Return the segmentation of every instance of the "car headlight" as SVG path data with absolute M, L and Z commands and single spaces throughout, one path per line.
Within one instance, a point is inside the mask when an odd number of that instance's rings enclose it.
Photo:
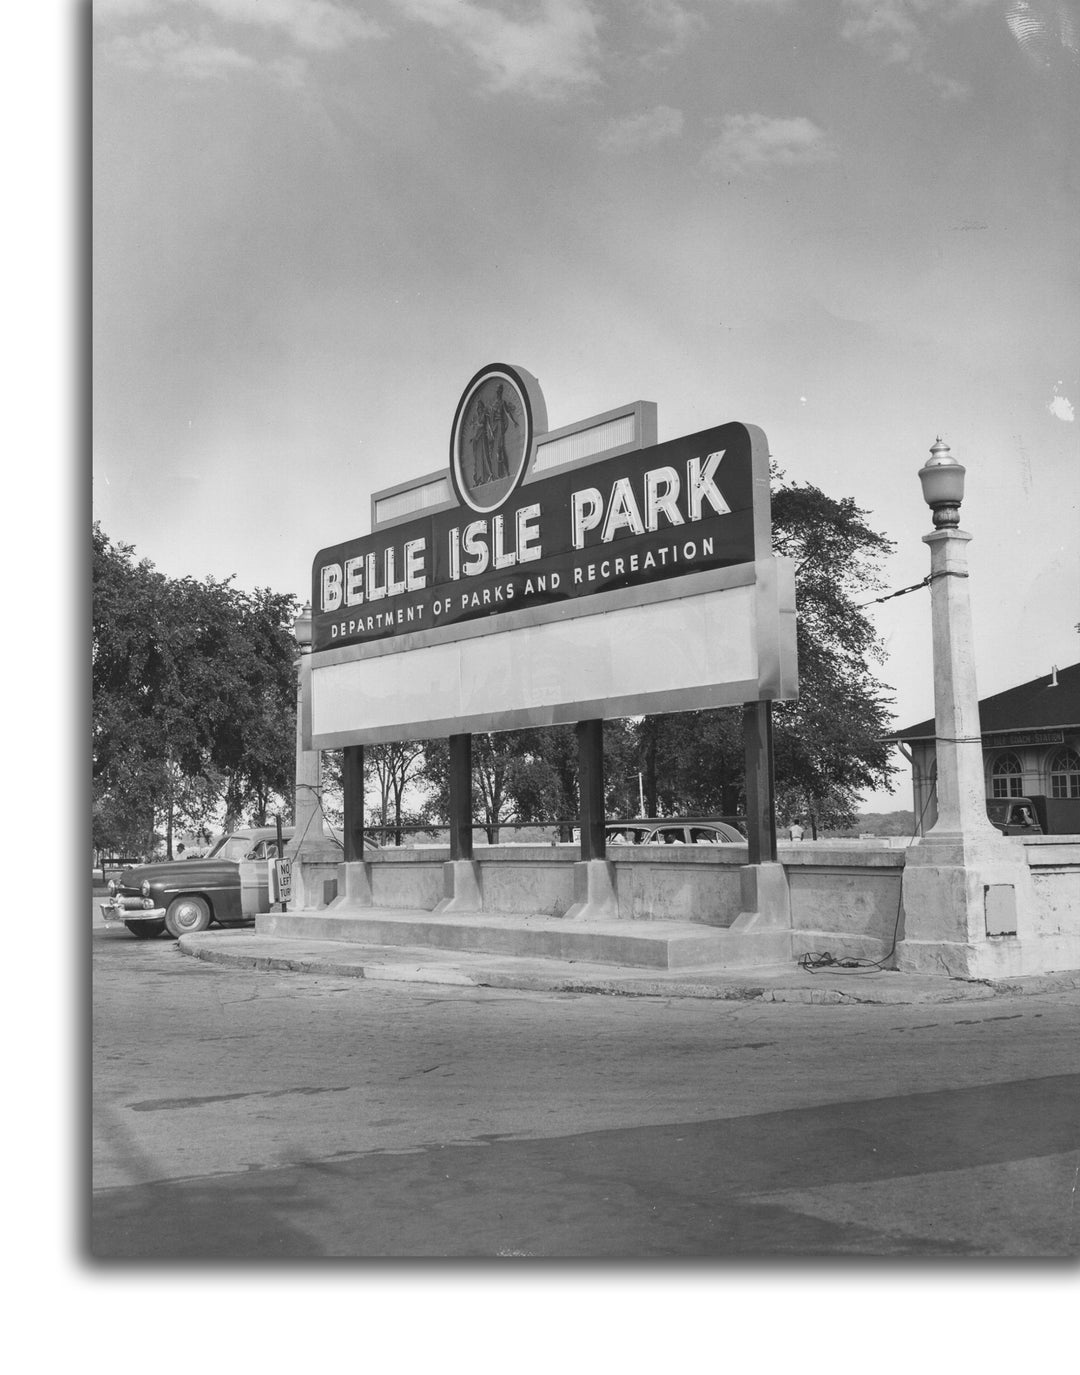
M 140 892 L 143 898 L 147 898 L 150 896 L 151 886 L 149 880 L 144 879 L 140 886 Z
M 107 890 L 111 896 L 115 897 L 118 891 L 118 885 L 115 879 L 110 879 L 107 886 Z

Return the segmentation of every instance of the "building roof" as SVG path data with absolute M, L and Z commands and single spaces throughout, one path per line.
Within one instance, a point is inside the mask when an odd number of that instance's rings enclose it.
M 994 733 L 1052 729 L 1068 731 L 1080 731 L 1080 662 L 981 700 L 979 704 L 981 731 L 984 736 Z M 935 722 L 933 718 L 894 732 L 886 738 L 890 740 L 932 739 L 935 735 Z

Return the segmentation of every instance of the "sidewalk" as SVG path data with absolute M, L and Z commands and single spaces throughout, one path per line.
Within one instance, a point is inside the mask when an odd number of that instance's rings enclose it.
M 364 945 L 343 941 L 290 939 L 243 930 L 216 930 L 179 938 L 181 952 L 209 962 L 270 971 L 286 971 L 388 982 L 407 982 L 550 992 L 824 1004 L 913 1004 L 970 1001 L 1080 989 L 1080 970 L 980 982 L 868 969 L 825 968 L 814 972 L 792 965 L 742 971 L 702 969 L 667 971 L 549 959 L 536 959 L 434 949 Z

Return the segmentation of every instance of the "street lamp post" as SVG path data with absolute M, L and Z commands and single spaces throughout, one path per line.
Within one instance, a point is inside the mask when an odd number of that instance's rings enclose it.
M 322 837 L 321 809 L 321 784 L 320 751 L 305 749 L 304 738 L 304 715 L 311 673 L 312 629 L 311 607 L 306 603 L 301 609 L 294 624 L 293 631 L 297 646 L 295 665 L 297 673 L 296 762 L 294 805 L 294 833 L 293 844 L 298 850 L 307 840 Z
M 938 438 L 919 476 L 925 501 L 932 508 L 935 531 L 922 537 L 931 552 L 931 597 L 937 778 L 937 820 L 927 834 L 940 838 L 998 834 L 988 819 L 967 562 L 967 545 L 973 537 L 959 528 L 959 509 L 963 499 L 966 469 L 951 454 L 949 447 Z
M 919 474 L 923 495 L 933 514 L 934 531 L 923 537 L 931 553 L 931 601 L 938 812 L 934 825 L 907 849 L 903 881 L 904 936 L 896 948 L 899 969 L 977 978 L 1022 972 L 1023 944 L 1033 904 L 1030 874 L 1024 851 L 1001 836 L 988 820 L 967 562 L 969 534 L 958 528 L 966 471 L 939 437 Z
M 293 802 L 293 835 L 285 849 L 293 863 L 294 910 L 306 907 L 302 858 L 322 836 L 321 779 L 321 756 L 319 751 L 304 748 L 304 728 L 305 704 L 310 698 L 310 687 L 312 636 L 312 618 L 310 604 L 304 604 L 297 616 L 292 629 L 298 653 L 294 662 L 297 678 L 295 745 L 295 776 Z

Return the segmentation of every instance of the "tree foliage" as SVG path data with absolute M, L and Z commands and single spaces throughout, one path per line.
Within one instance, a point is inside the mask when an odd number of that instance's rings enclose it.
M 573 726 L 550 726 L 473 736 L 473 819 L 484 826 L 489 842 L 495 843 L 501 826 L 559 823 L 562 835 L 568 839 L 579 810 L 577 741 Z M 605 791 L 607 809 L 613 814 L 636 809 L 637 783 L 635 740 L 626 721 L 604 722 Z M 428 742 L 422 778 L 429 791 L 427 811 L 432 820 L 449 820 L 449 752 L 445 742 Z
M 884 649 L 858 600 L 881 588 L 880 565 L 893 548 L 892 542 L 869 526 L 866 513 L 849 498 L 835 500 L 814 486 L 779 483 L 772 494 L 774 552 L 792 558 L 795 567 L 800 695 L 796 703 L 778 703 L 774 709 L 777 795 L 781 816 L 806 816 L 815 835 L 818 826 L 851 826 L 861 791 L 885 786 L 894 771 L 888 745 L 881 740 L 891 727 L 891 691 L 877 680 L 873 667 L 884 660 Z
M 792 559 L 795 568 L 800 700 L 774 706 L 774 743 L 778 810 L 782 819 L 804 816 L 812 827 L 851 825 L 861 791 L 884 785 L 895 770 L 881 737 L 890 729 L 890 691 L 877 681 L 872 667 L 885 657 L 871 622 L 859 607 L 858 598 L 880 587 L 880 563 L 894 546 L 867 523 L 867 514 L 849 498 L 834 499 L 810 484 L 787 484 L 775 470 L 772 506 L 774 552 Z M 746 808 L 741 709 L 730 709 L 643 718 L 636 726 L 649 814 L 733 814 Z
M 95 523 L 92 550 L 92 744 L 93 844 L 136 853 L 150 853 L 162 831 L 170 855 L 174 828 L 202 825 L 224 805 L 227 825 L 247 818 L 264 825 L 273 798 L 290 796 L 294 769 L 295 709 L 294 646 L 289 629 L 296 610 L 296 598 L 261 589 L 245 594 L 226 581 L 165 578 L 148 560 L 135 561 L 133 546 L 112 542 Z

